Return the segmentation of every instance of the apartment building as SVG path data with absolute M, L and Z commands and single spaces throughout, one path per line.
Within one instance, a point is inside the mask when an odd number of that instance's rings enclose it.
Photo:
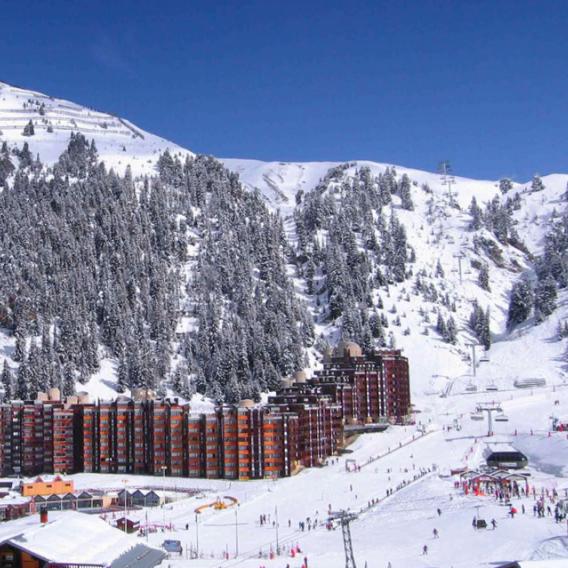
M 321 465 L 344 445 L 344 424 L 364 424 L 386 420 L 403 423 L 410 408 L 408 361 L 398 350 L 386 350 L 365 354 L 355 343 L 341 342 L 333 353 L 327 355 L 322 369 L 310 379 L 298 372 L 292 380 L 285 380 L 277 393 L 269 397 L 267 404 L 257 404 L 250 400 L 216 406 L 205 413 L 191 413 L 189 405 L 180 403 L 175 399 L 158 400 L 152 391 L 141 389 L 133 392 L 133 398 L 119 396 L 116 400 L 93 403 L 83 394 L 62 401 L 56 388 L 38 395 L 35 401 L 16 401 L 0 405 L 0 475 L 31 475 L 80 472 L 125 473 L 246 480 L 289 476 L 299 468 Z

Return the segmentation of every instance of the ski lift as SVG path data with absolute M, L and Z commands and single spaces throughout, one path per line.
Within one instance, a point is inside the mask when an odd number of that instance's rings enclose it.
M 497 391 L 499 390 L 497 386 L 493 383 L 486 386 L 486 391 L 493 392 L 493 391 Z
M 480 356 L 479 362 L 488 362 L 490 361 L 489 356 L 486 351 L 485 351 L 481 357 Z
M 500 414 L 495 417 L 495 421 L 498 422 L 508 422 L 509 420 L 509 418 L 504 414 Z
M 475 384 L 469 383 L 471 384 L 466 385 L 465 390 L 467 392 L 477 392 L 477 387 Z
M 472 412 L 470 416 L 471 420 L 476 421 L 480 421 L 484 420 L 483 414 L 479 412 Z

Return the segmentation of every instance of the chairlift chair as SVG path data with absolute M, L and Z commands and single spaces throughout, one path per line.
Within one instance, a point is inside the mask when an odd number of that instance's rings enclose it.
M 498 422 L 508 422 L 509 420 L 509 418 L 504 414 L 500 414 L 495 417 L 495 421 Z
M 475 384 L 471 383 L 467 385 L 466 384 L 465 391 L 468 392 L 477 392 L 477 387 Z
M 486 391 L 497 391 L 499 390 L 497 386 L 493 383 L 486 386 Z
M 476 421 L 480 421 L 484 420 L 484 418 L 482 414 L 478 412 L 472 412 L 470 416 L 471 420 Z

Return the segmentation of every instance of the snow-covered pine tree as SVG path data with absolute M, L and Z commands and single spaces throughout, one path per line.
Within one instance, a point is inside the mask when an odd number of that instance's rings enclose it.
M 447 334 L 446 338 L 447 342 L 453 345 L 457 344 L 457 326 L 453 316 L 450 315 L 447 321 Z
M 536 175 L 532 178 L 531 185 L 531 192 L 536 192 L 543 191 L 545 188 L 544 184 L 541 179 L 540 176 Z
M 514 284 L 511 291 L 508 310 L 507 321 L 507 327 L 510 331 L 517 325 L 527 320 L 531 313 L 534 303 L 534 293 L 531 285 L 527 280 L 523 279 Z
M 534 301 L 535 319 L 538 324 L 548 316 L 553 313 L 556 308 L 557 291 L 554 279 L 550 275 L 547 278 L 538 282 L 534 292 Z
M 503 195 L 507 193 L 513 188 L 513 184 L 511 180 L 508 178 L 502 178 L 499 182 L 499 188 L 501 192 Z
M 414 205 L 412 200 L 411 191 L 411 183 L 410 179 L 406 173 L 402 175 L 402 177 L 398 185 L 398 191 L 401 201 L 401 206 L 402 208 L 410 211 L 414 210 Z
M 22 130 L 22 135 L 27 137 L 36 135 L 35 134 L 35 129 L 32 120 L 29 120 L 27 124 L 24 127 L 23 132 Z
M 483 216 L 482 211 L 477 202 L 475 196 L 473 196 L 470 204 L 469 211 L 471 216 L 471 220 L 469 225 L 470 229 L 475 231 L 480 229 L 483 224 Z
M 4 400 L 8 401 L 12 400 L 13 396 L 13 384 L 14 380 L 12 371 L 6 359 L 5 358 L 1 378 L 1 382 L 3 387 L 4 393 Z
M 479 285 L 483 290 L 490 291 L 489 274 L 489 268 L 487 264 L 483 263 L 479 269 L 478 280 Z

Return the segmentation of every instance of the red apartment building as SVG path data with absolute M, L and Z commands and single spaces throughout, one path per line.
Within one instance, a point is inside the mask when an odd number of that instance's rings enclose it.
M 191 414 L 189 404 L 181 404 L 175 399 L 156 400 L 151 391 L 136 391 L 134 399 L 121 396 L 113 401 L 91 403 L 84 394 L 60 400 L 58 388 L 47 394 L 39 393 L 36 401 L 16 401 L 0 406 L 0 475 L 36 475 L 44 473 L 99 472 L 238 479 L 242 480 L 288 476 L 299 468 L 321 465 L 343 445 L 344 424 L 363 424 L 385 420 L 402 423 L 408 414 L 410 403 L 408 360 L 397 350 L 382 350 L 365 356 L 356 344 L 341 342 L 332 355 L 326 358 L 323 368 L 309 380 L 300 372 L 262 406 L 251 401 L 215 407 L 210 413 Z
M 361 424 L 387 420 L 397 423 L 403 423 L 409 414 L 410 408 L 410 395 L 408 359 L 402 355 L 400 350 L 381 350 L 365 355 L 356 343 L 341 341 L 333 353 L 325 358 L 322 370 L 316 371 L 309 383 L 318 386 L 342 407 L 342 415 L 346 424 L 355 423 Z

